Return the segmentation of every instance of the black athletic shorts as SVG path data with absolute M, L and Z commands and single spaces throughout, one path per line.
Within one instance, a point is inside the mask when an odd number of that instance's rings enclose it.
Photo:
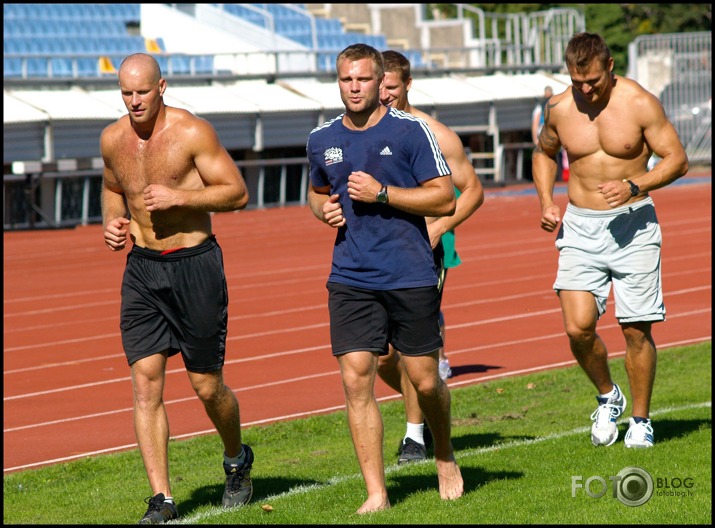
M 433 251 L 433 257 L 437 272 L 438 278 L 438 303 L 440 308 L 439 313 L 439 323 L 440 327 L 444 326 L 444 318 L 441 306 L 443 294 L 448 268 L 445 267 L 444 262 L 444 248 L 441 239 L 440 241 Z
M 368 290 L 329 281 L 327 285 L 329 296 L 330 329 L 332 349 L 332 354 L 336 356 L 355 351 L 368 351 L 386 355 L 389 343 L 402 354 L 412 356 L 426 355 L 436 351 L 442 346 L 438 320 L 439 307 L 438 300 L 438 291 L 437 286 L 383 291 L 379 290 Z
M 213 236 L 198 246 L 163 252 L 134 246 L 128 255 L 121 290 L 122 297 L 120 326 L 124 349 L 129 365 L 145 357 L 166 351 L 171 356 L 181 352 L 187 370 L 195 372 L 210 372 L 222 368 L 224 361 L 228 314 L 228 293 L 221 248 Z

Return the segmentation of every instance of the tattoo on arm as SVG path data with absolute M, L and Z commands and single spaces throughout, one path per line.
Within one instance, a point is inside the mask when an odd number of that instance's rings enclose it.
M 549 122 L 551 108 L 552 108 L 558 105 L 558 101 L 557 103 L 550 104 L 546 104 L 544 110 L 544 125 L 548 124 Z
M 547 129 L 545 128 L 540 132 L 539 145 L 545 151 L 547 150 L 553 152 L 553 158 L 558 151 L 560 144 L 559 140 L 557 135 L 556 135 Z
M 557 134 L 549 127 L 551 110 L 554 106 L 555 107 L 558 103 L 547 104 L 544 109 L 544 123 L 540 132 L 537 146 L 534 150 L 534 153 L 543 153 L 554 159 L 560 147 L 560 141 Z

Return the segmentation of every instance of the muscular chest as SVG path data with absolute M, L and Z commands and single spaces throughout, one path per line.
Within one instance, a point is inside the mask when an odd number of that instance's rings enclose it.
M 127 192 L 141 192 L 148 184 L 161 184 L 170 187 L 179 187 L 182 182 L 194 169 L 193 161 L 186 150 L 177 139 L 169 137 L 161 137 L 145 141 L 134 138 L 124 140 L 118 147 L 118 154 L 115 158 L 114 172 Z
M 594 116 L 578 113 L 572 115 L 559 124 L 559 136 L 562 140 L 563 147 L 574 157 L 582 157 L 602 151 L 612 157 L 628 159 L 640 155 L 644 147 L 643 131 L 638 122 L 634 119 L 623 109 L 613 108 Z

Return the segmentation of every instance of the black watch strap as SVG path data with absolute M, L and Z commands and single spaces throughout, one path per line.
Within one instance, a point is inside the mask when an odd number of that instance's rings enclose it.
M 634 197 L 640 194 L 640 190 L 639 186 L 630 180 L 627 179 L 623 179 L 622 181 L 629 184 L 630 188 L 631 196 Z

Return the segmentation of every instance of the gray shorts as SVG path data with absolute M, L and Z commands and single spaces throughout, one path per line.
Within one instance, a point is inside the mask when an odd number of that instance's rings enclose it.
M 665 308 L 663 298 L 661 278 L 661 233 L 652 199 L 648 197 L 635 203 L 604 211 L 585 209 L 568 204 L 555 244 L 560 253 L 557 276 L 553 287 L 557 292 L 561 290 L 590 291 L 594 296 L 598 305 L 599 316 L 605 313 L 607 300 L 613 283 L 616 310 L 615 314 L 620 323 L 665 320 Z

